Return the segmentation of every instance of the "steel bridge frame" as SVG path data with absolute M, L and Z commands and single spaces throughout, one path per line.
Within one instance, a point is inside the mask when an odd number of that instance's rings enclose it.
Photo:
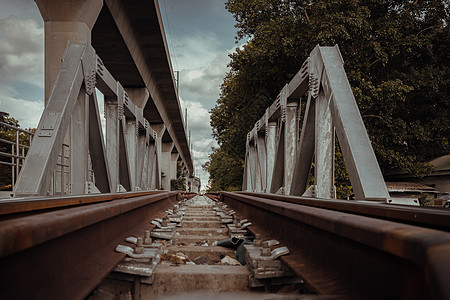
M 111 193 L 125 191 L 156 190 L 161 186 L 161 137 L 150 126 L 148 121 L 143 117 L 143 107 L 135 106 L 122 86 L 107 70 L 91 45 L 87 44 L 69 44 L 66 49 L 61 67 L 53 89 L 38 126 L 36 133 L 15 187 L 15 196 L 42 196 L 54 194 L 70 194 Z M 96 96 L 95 88 L 99 89 L 105 97 L 106 140 L 104 139 Z M 55 176 L 57 163 L 65 157 L 68 161 L 68 171 Z M 71 145 L 67 150 L 63 146 L 65 141 Z M 89 164 L 92 165 L 93 177 L 89 173 Z M 141 103 L 145 103 L 147 99 L 139 99 Z M 52 184 L 56 180 L 59 184 Z M 54 191 L 53 186 L 59 188 Z
M 334 181 L 334 159 L 335 135 L 337 136 L 345 161 L 356 199 L 361 200 L 392 203 L 376 158 L 344 69 L 344 62 L 338 47 L 324 47 L 317 45 L 299 71 L 289 83 L 285 85 L 275 101 L 266 111 L 264 115 L 247 135 L 243 188 L 244 191 L 272 193 L 299 196 L 310 196 L 323 199 L 336 199 Z M 301 132 L 299 136 L 300 109 L 302 97 L 308 94 Z M 306 189 L 308 178 L 313 160 L 315 184 Z M 396 200 L 396 202 L 418 205 L 417 200 Z

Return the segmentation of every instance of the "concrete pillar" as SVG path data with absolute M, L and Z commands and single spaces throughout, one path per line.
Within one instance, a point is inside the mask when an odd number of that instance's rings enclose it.
M 161 184 L 163 189 L 166 190 L 170 190 L 171 168 L 172 159 L 171 158 L 171 153 L 174 146 L 174 142 L 163 142 L 161 146 L 161 171 L 164 175 L 161 179 Z
M 149 98 L 149 91 L 145 88 L 124 88 L 134 105 L 141 109 L 145 108 L 145 106 Z
M 177 163 L 179 155 L 179 153 L 171 153 L 171 161 L 170 176 L 170 180 L 175 179 L 177 179 Z
M 68 42 L 75 43 L 91 43 L 91 32 L 103 5 L 103 0 L 35 0 L 44 22 L 45 36 L 45 102 L 47 102 L 61 65 L 61 59 Z
M 157 136 L 155 144 L 156 152 L 156 162 L 155 173 L 154 183 L 156 187 L 156 189 L 160 189 L 162 186 L 162 175 L 161 177 L 162 169 L 162 137 L 166 128 L 164 124 L 151 124 L 152 129 L 156 132 Z
M 186 183 L 185 190 L 188 191 L 189 191 L 188 181 L 189 179 L 189 172 L 185 166 L 184 172 L 184 174 L 183 172 L 185 179 L 186 177 Z
M 187 179 L 187 191 L 192 192 L 193 190 L 192 191 L 193 183 L 193 177 L 189 176 Z

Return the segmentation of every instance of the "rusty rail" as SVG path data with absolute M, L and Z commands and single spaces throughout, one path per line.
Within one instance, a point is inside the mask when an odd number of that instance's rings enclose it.
M 165 210 L 172 207 L 178 200 L 179 192 L 163 192 L 155 194 L 150 193 L 124 194 L 96 197 L 101 202 L 93 203 L 88 199 L 97 196 L 68 197 L 68 201 L 76 199 L 81 205 L 59 207 L 65 200 L 61 200 L 52 209 L 31 213 L 20 213 L 5 215 L 0 221 L 0 299 L 83 299 L 109 274 L 116 264 L 124 258 L 124 254 L 116 253 L 114 250 L 118 243 L 124 243 L 124 238 L 133 234 L 143 235 L 145 229 L 152 229 L 149 219 L 162 216 Z M 9 203 L 9 208 L 13 207 L 13 203 Z
M 381 219 L 375 213 L 372 217 L 328 209 L 323 201 L 320 208 L 298 203 L 309 199 L 298 197 L 300 202 L 294 203 L 271 199 L 267 199 L 268 195 L 224 192 L 221 196 L 223 201 L 248 218 L 256 225 L 250 229 L 266 238 L 276 238 L 291 249 L 291 254 L 281 258 L 295 273 L 305 279 L 310 288 L 319 294 L 359 298 L 430 299 L 450 299 L 450 234 L 447 232 Z
M 105 194 L 95 194 L 87 196 L 86 195 L 64 196 L 36 197 L 24 198 L 4 199 L 0 200 L 0 216 L 15 213 L 21 213 L 35 211 L 39 211 L 65 207 L 89 204 L 129 198 L 147 195 L 162 193 L 164 191 L 151 191 L 147 192 L 129 192 Z
M 237 192 L 247 195 L 285 202 L 332 210 L 371 217 L 383 219 L 418 226 L 441 230 L 450 231 L 450 210 L 444 210 L 439 208 L 425 207 L 418 207 L 402 205 L 395 205 L 380 203 L 373 203 L 333 199 L 333 200 L 303 197 L 288 196 L 272 194 L 268 194 L 248 192 Z

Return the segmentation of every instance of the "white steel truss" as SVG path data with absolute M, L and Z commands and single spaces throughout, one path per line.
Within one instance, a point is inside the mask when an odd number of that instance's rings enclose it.
M 330 47 L 316 46 L 297 74 L 282 90 L 273 104 L 267 108 L 265 114 L 247 135 L 247 142 L 243 186 L 243 190 L 248 191 L 303 196 L 310 196 L 325 199 L 335 199 L 334 174 L 334 157 L 335 135 L 337 136 L 342 151 L 356 199 L 392 203 L 363 122 L 343 66 L 343 61 L 338 46 Z M 302 123 L 301 134 L 299 128 L 301 97 L 307 93 L 307 101 Z M 307 190 L 308 178 L 313 161 L 315 183 Z M 409 204 L 414 204 L 412 198 Z
M 111 192 L 149 190 L 159 189 L 161 185 L 161 139 L 143 116 L 142 109 L 134 104 L 122 86 L 107 70 L 91 45 L 85 44 L 68 44 L 57 79 L 39 123 L 31 146 L 15 187 L 15 196 L 39 196 L 63 194 L 107 193 Z M 96 96 L 95 87 L 102 92 L 105 98 L 106 139 L 104 139 Z M 66 171 L 57 171 L 60 165 L 66 166 Z M 148 98 L 148 91 L 143 96 Z M 144 104 L 147 99 L 140 99 Z M 60 184 L 54 184 L 56 180 Z

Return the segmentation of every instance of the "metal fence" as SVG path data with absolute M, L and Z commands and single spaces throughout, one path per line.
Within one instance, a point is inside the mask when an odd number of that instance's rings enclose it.
M 14 137 L 13 141 L 9 139 L 0 138 L 0 145 L 6 145 L 0 149 L 0 164 L 12 167 L 11 168 L 11 180 L 12 190 L 14 190 L 15 183 L 20 171 L 20 170 L 24 163 L 25 158 L 31 143 L 34 133 L 6 123 L 0 121 L 0 129 L 4 132 L 12 132 Z M 20 139 L 21 135 L 26 137 L 27 145 Z M 4 147 L 7 151 L 11 147 L 10 153 L 2 151 Z
M 12 167 L 9 171 L 11 178 L 11 188 L 14 193 L 15 189 L 15 184 L 25 160 L 27 154 L 34 136 L 33 132 L 2 122 L 0 122 L 0 130 L 6 133 L 13 133 L 9 136 L 14 136 L 14 140 L 8 139 L 0 138 L 0 165 L 4 165 Z M 49 193 L 52 195 L 60 195 L 67 194 L 69 187 L 70 165 L 70 148 L 68 144 L 63 143 L 61 151 L 58 156 L 58 159 L 53 172 L 53 175 L 49 189 Z M 95 183 L 91 159 L 89 155 L 88 162 L 88 176 L 90 181 Z M 6 185 L 7 191 L 10 188 Z M 10 152 L 1 151 L 7 149 L 5 150 Z

